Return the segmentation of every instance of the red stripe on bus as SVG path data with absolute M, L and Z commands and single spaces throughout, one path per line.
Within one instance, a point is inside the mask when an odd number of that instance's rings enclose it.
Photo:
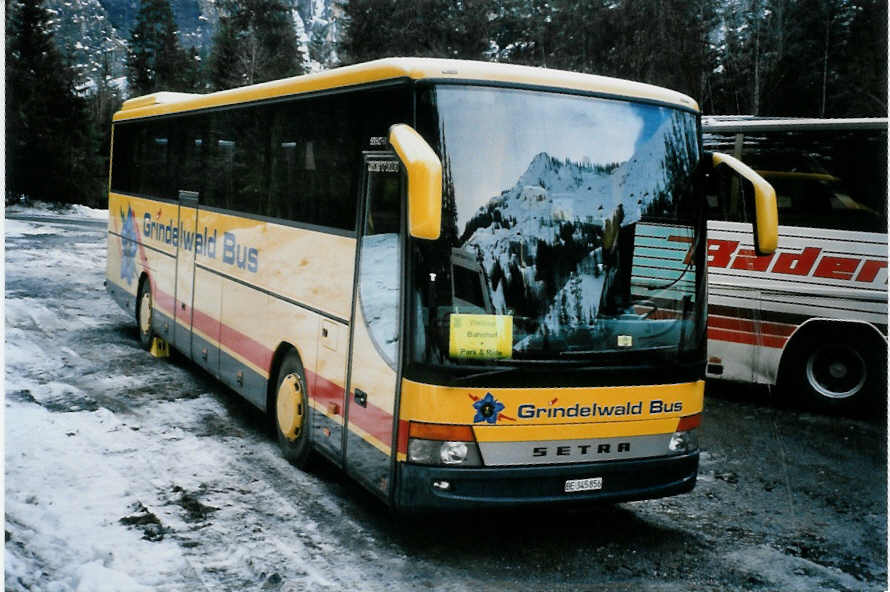
M 218 342 L 219 340 L 220 324 L 216 319 L 197 309 L 192 309 L 193 314 L 192 319 L 193 328 L 195 328 L 208 337 L 211 341 Z
M 338 414 L 343 416 L 344 393 L 345 391 L 344 387 L 328 380 L 324 377 L 311 371 L 306 370 L 307 379 L 310 383 L 310 396 L 324 407 L 335 403 L 339 409 Z
M 215 331 L 219 330 L 219 345 L 229 349 L 259 368 L 269 371 L 273 354 L 271 350 L 239 331 L 219 322 L 209 315 L 194 308 L 193 313 L 193 325 L 215 342 Z M 348 420 L 389 448 L 391 444 L 392 436 L 393 414 L 374 405 L 369 402 L 366 408 L 353 406 Z M 337 404 L 338 414 L 343 417 L 344 387 L 328 380 L 324 377 L 307 369 L 306 377 L 309 382 L 310 396 L 326 408 L 330 404 Z M 173 297 L 156 288 L 156 303 L 172 315 L 173 311 Z M 398 452 L 407 452 L 407 422 L 400 421 L 400 426 L 405 423 L 405 430 L 401 430 L 405 433 L 404 443 L 400 440 L 398 444 Z
M 709 327 L 707 333 L 708 339 L 713 340 L 752 345 L 760 345 L 768 347 L 782 349 L 788 341 L 788 337 L 780 337 L 769 335 L 758 335 L 752 332 L 746 332 L 726 330 Z
M 397 445 L 398 453 L 407 454 L 409 435 L 409 421 L 399 419 L 399 428 Z
M 263 345 L 244 334 L 224 324 L 220 323 L 220 345 L 225 347 L 247 360 L 255 366 L 262 369 L 267 372 L 270 371 L 273 352 Z
M 154 299 L 155 305 L 172 318 L 175 314 L 175 298 L 153 285 L 154 291 Z
M 753 321 L 746 319 L 734 318 L 732 317 L 708 316 L 708 327 L 756 333 L 758 329 Z M 759 331 L 764 334 L 775 336 L 789 337 L 797 327 L 795 325 L 781 324 L 766 322 L 759 322 Z
M 349 422 L 354 424 L 386 446 L 390 448 L 392 439 L 393 413 L 373 405 L 369 402 L 367 408 L 356 405 L 350 406 Z M 343 415 L 344 387 L 328 380 L 322 376 L 311 372 L 307 372 L 307 379 L 314 380 L 314 387 L 311 391 L 311 396 L 325 408 L 332 404 L 337 405 L 341 416 Z M 407 452 L 407 422 L 399 420 L 400 429 L 404 423 L 404 439 L 401 430 L 398 445 L 398 452 Z
M 349 418 L 350 423 L 354 422 L 363 430 L 388 448 L 391 448 L 392 442 L 393 414 L 369 403 L 366 408 L 355 404 L 350 407 Z

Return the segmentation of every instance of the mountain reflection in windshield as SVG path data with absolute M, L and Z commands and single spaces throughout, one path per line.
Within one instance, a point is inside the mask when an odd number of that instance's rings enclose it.
M 450 243 L 452 265 L 428 249 L 423 259 L 439 279 L 432 332 L 446 323 L 441 311 L 512 316 L 513 358 L 547 358 L 573 352 L 607 351 L 620 347 L 660 347 L 681 341 L 683 328 L 677 321 L 686 317 L 694 293 L 695 271 L 687 256 L 693 243 L 692 222 L 678 204 L 688 200 L 692 174 L 699 157 L 694 116 L 662 107 L 628 103 L 624 109 L 645 124 L 636 127 L 630 155 L 619 162 L 601 162 L 552 154 L 554 139 L 537 134 L 488 138 L 474 136 L 489 131 L 458 122 L 450 124 L 465 112 L 440 112 L 439 132 L 445 175 L 445 226 L 441 242 Z M 518 179 L 498 194 L 487 198 L 459 193 L 483 185 L 469 177 L 477 173 L 480 161 L 529 152 L 530 146 L 513 143 L 520 137 L 552 148 L 535 152 Z M 456 273 L 453 261 L 458 252 L 463 260 L 476 260 L 483 294 L 469 311 L 464 300 L 443 298 L 441 276 Z M 602 119 L 597 100 L 559 97 L 551 100 L 554 116 L 563 111 L 579 111 L 587 120 Z M 520 100 L 513 97 L 504 104 L 515 111 L 516 121 L 524 121 Z M 460 158 L 468 145 L 475 149 L 472 165 Z M 618 108 L 609 102 L 609 116 Z M 443 336 L 431 342 L 444 345 Z M 461 145 L 451 154 L 448 146 Z

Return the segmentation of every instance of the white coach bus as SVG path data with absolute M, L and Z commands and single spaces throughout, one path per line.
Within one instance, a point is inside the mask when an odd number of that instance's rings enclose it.
M 779 246 L 774 254 L 758 258 L 752 252 L 750 210 L 736 192 L 720 192 L 708 198 L 708 264 L 709 268 L 708 377 L 779 386 L 782 396 L 800 397 L 822 410 L 852 409 L 875 402 L 886 394 L 887 344 L 887 119 L 771 119 L 703 117 L 705 147 L 735 155 L 757 170 L 776 189 L 779 218 Z

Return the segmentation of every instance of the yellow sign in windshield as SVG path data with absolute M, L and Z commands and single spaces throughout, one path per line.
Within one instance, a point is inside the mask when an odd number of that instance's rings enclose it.
M 454 358 L 477 359 L 508 359 L 512 357 L 512 316 L 504 315 L 472 314 L 455 314 L 450 315 L 450 326 L 449 355 Z

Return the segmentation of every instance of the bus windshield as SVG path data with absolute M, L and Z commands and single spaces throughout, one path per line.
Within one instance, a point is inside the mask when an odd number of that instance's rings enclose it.
M 412 290 L 408 301 L 411 361 L 434 365 L 502 365 L 548 362 L 596 363 L 610 357 L 620 366 L 641 358 L 626 353 L 657 354 L 662 359 L 676 359 L 677 353 L 701 351 L 703 336 L 703 300 L 701 292 L 701 206 L 696 192 L 700 147 L 696 114 L 655 104 L 540 91 L 446 84 L 425 86 L 418 94 L 417 119 L 419 132 L 437 149 L 443 164 L 443 232 L 437 241 L 411 241 Z

